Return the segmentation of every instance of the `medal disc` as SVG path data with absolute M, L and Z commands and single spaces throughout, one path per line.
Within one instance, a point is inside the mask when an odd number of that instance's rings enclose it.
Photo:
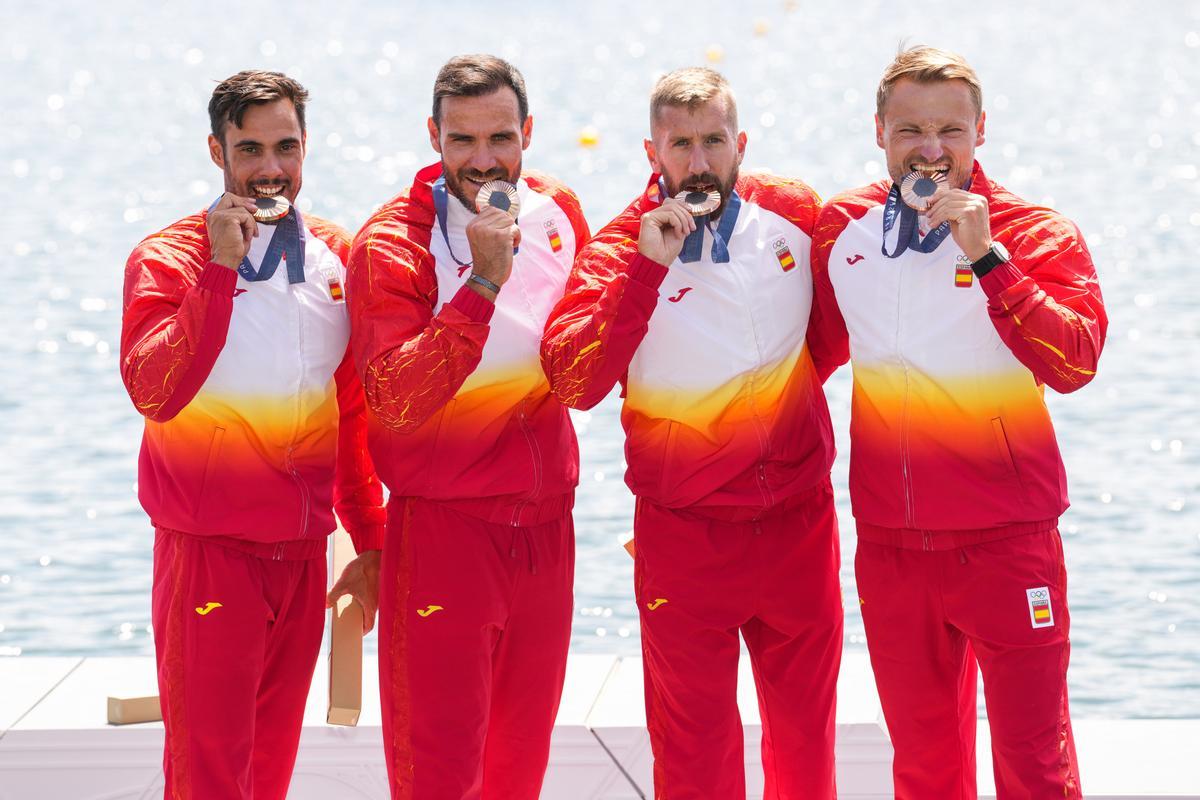
M 704 216 L 710 214 L 720 206 L 721 200 L 721 194 L 715 190 L 707 192 L 683 190 L 674 197 L 683 203 L 690 214 L 694 216 Z
M 477 208 L 481 208 L 485 203 L 508 213 L 513 219 L 517 218 L 520 207 L 520 203 L 516 187 L 504 181 L 494 180 L 488 182 L 481 186 L 476 200 Z
M 922 212 L 928 209 L 936 192 L 946 184 L 946 175 L 941 172 L 927 173 L 915 170 L 905 176 L 902 180 L 900 186 L 901 199 L 910 207 L 918 212 Z
M 254 198 L 256 209 L 252 214 L 258 222 L 269 223 L 275 222 L 286 216 L 290 209 L 292 204 L 281 194 L 270 197 L 258 197 Z

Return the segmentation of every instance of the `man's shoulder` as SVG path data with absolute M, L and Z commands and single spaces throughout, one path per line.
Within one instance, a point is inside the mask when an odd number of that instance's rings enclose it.
M 347 230 L 339 224 L 315 215 L 307 214 L 303 217 L 305 228 L 321 241 L 344 262 L 347 256 L 351 243 L 351 237 Z
M 576 198 L 575 192 L 561 180 L 547 173 L 537 170 L 523 168 L 521 174 L 521 179 L 534 191 L 555 198 L 561 195 L 568 195 L 572 198 Z
M 743 199 L 771 210 L 797 208 L 819 209 L 821 201 L 816 191 L 803 181 L 797 178 L 779 176 L 763 171 L 754 171 L 740 174 L 736 186 L 737 192 Z
M 867 185 L 842 191 L 830 197 L 824 204 L 822 208 L 822 213 L 840 214 L 854 218 L 859 218 L 872 208 L 885 203 L 891 184 L 887 181 L 879 181 Z
M 136 262 L 155 261 L 165 265 L 194 265 L 197 261 L 199 267 L 203 267 L 203 260 L 208 256 L 209 246 L 206 224 L 206 213 L 202 211 L 183 218 L 144 238 L 133 250 L 128 261 L 131 265 Z
M 1002 239 L 1005 231 L 1014 239 L 1033 234 L 1040 238 L 1049 237 L 1057 240 L 1074 239 L 1079 236 L 1078 227 L 1071 219 L 1054 209 L 1025 200 L 999 184 L 989 179 L 989 214 L 994 234 Z

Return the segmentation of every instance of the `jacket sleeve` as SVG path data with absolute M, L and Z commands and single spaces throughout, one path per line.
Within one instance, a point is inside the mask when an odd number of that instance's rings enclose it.
M 125 270 L 121 340 L 121 371 L 124 384 L 138 412 L 159 423 L 171 419 L 194 398 L 213 366 L 224 345 L 231 320 L 237 272 L 208 261 L 207 247 L 198 255 L 178 250 L 165 237 L 147 239 L 129 257 Z
M 349 349 L 345 358 L 335 374 L 339 415 L 338 441 L 333 503 L 338 517 L 353 540 L 357 552 L 382 549 L 385 521 L 382 485 L 377 476 L 368 448 L 366 411 L 363 391 Z
M 811 243 L 810 261 L 813 279 L 813 298 L 806 338 L 807 344 L 820 380 L 823 384 L 832 373 L 849 360 L 849 345 L 848 332 L 829 276 L 829 256 L 834 244 L 850 220 L 843 210 L 831 204 L 824 208 L 818 217 Z
M 1080 232 L 1072 222 L 1056 216 L 1037 223 L 1014 242 L 1009 262 L 987 273 L 979 282 L 988 298 L 988 312 L 997 332 L 1016 357 L 1043 383 L 1064 394 L 1085 386 L 1094 376 L 1107 331 L 1107 321 L 1095 268 Z M 1003 230 L 995 237 L 1003 242 L 1006 238 Z
M 350 311 L 352 348 L 368 406 L 383 425 L 402 434 L 416 430 L 450 400 L 479 363 L 495 306 L 465 285 L 434 315 L 438 294 L 434 260 L 428 249 L 432 227 L 432 209 L 413 201 L 407 192 L 381 210 L 356 236 L 348 264 L 347 297 Z
M 640 224 L 640 208 L 636 202 L 619 217 L 599 232 L 577 255 L 564 294 L 548 319 L 541 346 L 542 364 L 554 393 L 566 406 L 582 409 L 590 408 L 600 402 L 626 373 L 633 356 L 645 335 L 658 298 L 658 289 L 667 274 L 667 267 L 638 254 L 636 240 Z

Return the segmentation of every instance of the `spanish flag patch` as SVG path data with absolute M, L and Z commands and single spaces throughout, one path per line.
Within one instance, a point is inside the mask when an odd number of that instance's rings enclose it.
M 796 262 L 789 249 L 785 238 L 780 237 L 772 243 L 772 247 L 783 271 L 787 272 L 791 270 L 796 266 Z
M 556 224 L 553 220 L 547 220 L 544 225 L 552 251 L 558 254 L 562 249 L 562 241 L 558 230 Z
M 956 267 L 954 281 L 954 286 L 962 288 L 967 288 L 973 286 L 973 273 L 970 260 L 964 255 L 958 255 L 956 263 Z
M 1031 588 L 1026 591 L 1032 628 L 1054 627 L 1054 622 L 1050 594 L 1048 587 Z

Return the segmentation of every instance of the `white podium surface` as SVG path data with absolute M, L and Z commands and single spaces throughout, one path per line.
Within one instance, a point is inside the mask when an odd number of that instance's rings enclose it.
M 152 723 L 115 727 L 106 723 L 106 696 L 156 694 L 152 658 L 22 658 L 0 659 L 0 800 L 148 800 L 162 797 L 162 724 Z M 542 800 L 632 800 L 652 797 L 652 760 L 645 726 L 641 659 L 598 655 L 571 655 L 553 740 Z M 1200 798 L 1200 720 L 1076 720 L 1075 726 L 1084 790 L 1089 800 L 1142 800 L 1146 798 Z M 387 797 L 375 660 L 364 663 L 363 711 L 358 728 L 334 727 L 324 723 L 327 689 L 324 659 L 319 665 L 309 697 L 290 800 L 382 800 Z M 847 653 L 838 684 L 837 745 L 839 796 L 843 800 L 891 798 L 890 747 L 866 657 Z M 745 732 L 745 758 L 748 798 L 762 798 L 759 712 L 748 662 L 743 660 L 739 672 L 738 696 Z M 979 733 L 979 796 L 994 797 L 987 726 L 981 721 Z

